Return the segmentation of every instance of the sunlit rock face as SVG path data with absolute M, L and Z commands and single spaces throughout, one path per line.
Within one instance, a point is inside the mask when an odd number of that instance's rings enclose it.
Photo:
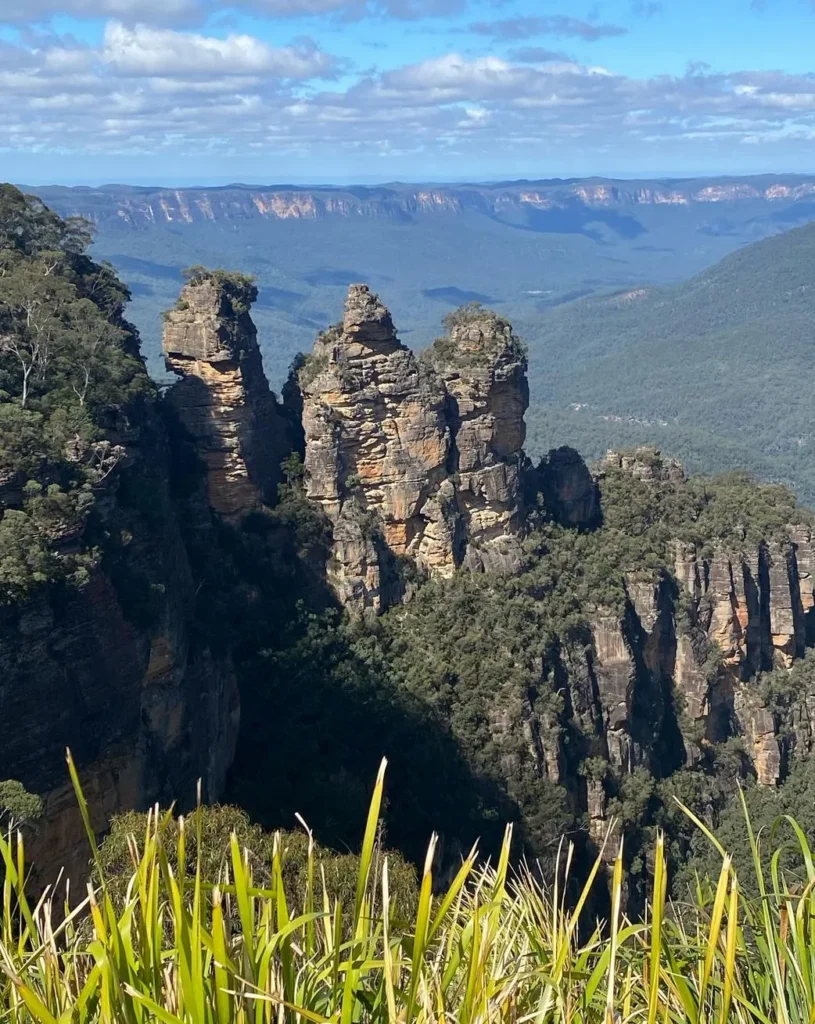
M 398 340 L 389 312 L 364 284 L 349 289 L 343 321 L 320 336 L 312 354 L 300 371 L 305 439 L 305 474 L 308 497 L 320 504 L 334 525 L 334 546 L 329 572 L 334 589 L 355 607 L 382 610 L 405 588 L 399 572 L 409 562 L 426 574 L 448 576 L 461 564 L 474 569 L 512 569 L 520 563 L 516 538 L 521 528 L 520 469 L 528 393 L 525 358 L 507 322 L 490 313 L 475 309 L 420 360 Z
M 206 466 L 210 507 L 227 519 L 236 519 L 264 502 L 273 504 L 281 477 L 280 464 L 290 449 L 289 429 L 264 374 L 256 329 L 248 311 L 258 292 L 249 280 L 211 275 L 195 279 L 184 287 L 175 308 L 165 314 L 163 345 L 167 367 L 182 378 L 170 391 L 168 398 Z
M 524 416 L 529 403 L 526 356 L 508 321 L 492 312 L 475 307 L 466 307 L 450 318 L 448 335 L 438 340 L 430 349 L 427 358 L 443 382 L 447 396 L 447 411 L 453 444 L 452 459 L 466 545 L 463 561 L 469 568 L 508 571 L 518 568 L 519 560 L 517 537 L 521 527 L 522 501 L 521 473 L 525 432 Z

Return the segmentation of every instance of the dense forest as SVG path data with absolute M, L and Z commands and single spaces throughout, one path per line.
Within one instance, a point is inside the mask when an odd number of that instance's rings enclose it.
M 587 457 L 596 458 L 608 448 L 646 443 L 657 444 L 696 471 L 747 469 L 763 479 L 785 481 L 806 503 L 815 501 L 809 348 L 811 344 L 815 296 L 809 271 L 815 251 L 815 227 L 808 225 L 747 246 L 686 283 L 671 287 L 638 287 L 572 303 L 546 314 L 530 331 L 541 357 L 531 362 L 531 384 L 534 400 L 529 422 L 534 447 L 545 447 L 552 439 L 577 446 Z
M 141 362 L 136 333 L 122 315 L 130 294 L 109 266 L 95 263 L 85 254 L 92 237 L 85 221 L 60 219 L 36 200 L 24 197 L 9 185 L 0 189 L 0 454 L 0 562 L 5 600 L 24 600 L 37 587 L 58 582 L 80 587 L 103 551 L 93 535 L 98 525 L 107 481 L 125 455 L 125 447 L 109 442 L 110 431 L 127 431 L 127 417 L 155 393 Z
M 666 832 L 674 886 L 682 886 L 710 855 L 675 798 L 740 842 L 739 785 L 758 821 L 770 823 L 792 807 L 815 838 L 815 820 L 807 812 L 815 776 L 805 719 L 815 691 L 811 611 L 804 601 L 803 546 L 793 573 L 795 547 L 814 522 L 787 487 L 756 484 L 746 473 L 686 478 L 679 466 L 651 449 L 607 462 L 593 477 L 574 452 L 553 451 L 537 467 L 525 466 L 526 514 L 520 570 L 511 574 L 457 570 L 450 578 L 411 579 L 411 599 L 378 616 L 348 614 L 325 583 L 331 524 L 305 493 L 301 454 L 289 455 L 277 498 L 234 523 L 202 506 L 204 464 L 171 405 L 150 382 L 124 309 L 129 295 L 110 267 L 89 258 L 87 224 L 60 220 L 37 201 L 6 185 L 0 195 L 0 658 L 5 671 L 0 700 L 8 708 L 26 679 L 12 657 L 15 627 L 31 607 L 49 606 L 57 660 L 74 603 L 106 577 L 125 618 L 119 634 L 150 637 L 149 678 L 170 685 L 161 673 L 180 604 L 189 626 L 188 660 L 210 671 L 219 658 L 227 658 L 240 692 L 241 728 L 223 797 L 265 828 L 291 828 L 298 813 L 330 850 L 356 849 L 380 758 L 389 757 L 384 841 L 419 864 L 431 831 L 439 832 L 442 871 L 452 870 L 478 837 L 485 853 L 499 850 L 506 821 L 516 822 L 516 852 L 549 864 L 563 835 L 575 841 L 581 871 L 596 855 L 599 831 L 611 826 L 625 830 L 629 896 L 635 906 L 648 876 L 647 853 L 657 828 Z M 740 666 L 710 638 L 717 597 L 712 581 L 717 559 L 745 567 L 757 556 L 756 633 Z M 38 723 L 20 773 L 0 788 L 6 815 L 36 818 Z M 692 671 L 711 692 L 730 694 L 714 711 L 694 715 L 673 673 L 676 651 L 684 636 L 692 643 Z M 779 761 L 776 785 L 761 785 L 752 734 L 740 698 L 769 716 Z M 623 717 L 615 721 L 597 650 L 601 628 L 619 638 Z M 774 650 L 779 582 L 768 573 L 782 565 L 794 604 L 789 656 Z M 586 514 L 567 515 L 559 474 L 564 463 L 575 468 Z M 678 574 L 677 552 L 692 549 L 702 577 L 695 596 Z M 170 538 L 161 564 L 138 555 L 143 534 Z M 38 715 L 59 717 L 75 697 L 57 684 Z M 780 311 L 758 293 L 751 295 L 753 318 Z M 189 583 L 176 603 L 168 573 L 190 573 Z M 122 825 L 115 826 L 109 856 L 121 859 Z M 655 594 L 652 623 L 637 594 Z M 199 666 L 193 678 L 199 702 L 207 676 Z M 74 685 L 67 666 L 61 685 Z

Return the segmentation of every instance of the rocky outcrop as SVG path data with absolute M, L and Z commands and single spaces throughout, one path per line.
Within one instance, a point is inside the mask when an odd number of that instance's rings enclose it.
M 667 542 L 667 557 L 654 560 L 649 570 L 645 554 L 632 547 L 632 569 L 624 574 L 621 593 L 605 603 L 583 603 L 587 635 L 560 638 L 542 675 L 541 692 L 556 692 L 563 702 L 556 722 L 546 720 L 533 702 L 529 714 L 517 716 L 525 739 L 537 753 L 538 775 L 551 777 L 566 788 L 584 815 L 589 836 L 598 846 L 609 829 L 610 801 L 625 792 L 625 778 L 641 768 L 660 779 L 683 767 L 709 763 L 716 744 L 737 736 L 758 784 L 774 787 L 786 778 L 793 753 L 804 756 L 815 750 L 815 692 L 804 657 L 812 642 L 814 535 L 805 512 L 799 522 L 780 527 L 773 496 L 751 496 L 762 507 L 752 516 L 733 506 L 734 492 L 726 492 L 721 506 L 685 478 L 681 465 L 646 447 L 629 452 L 609 452 L 598 470 L 605 489 L 611 473 L 634 477 L 639 486 L 626 489 L 622 481 L 605 493 L 616 494 L 610 529 L 620 513 L 628 528 L 627 501 L 642 502 L 643 515 L 663 516 L 662 505 L 687 518 L 680 535 Z M 536 470 L 527 465 L 527 487 L 540 495 L 547 517 L 568 526 L 586 526 L 597 514 L 595 481 L 574 452 L 563 449 L 550 453 Z
M 321 335 L 298 377 L 303 395 L 303 422 L 305 437 L 305 480 L 308 497 L 320 505 L 334 526 L 334 543 L 328 571 L 334 590 L 351 606 L 379 610 L 389 604 L 389 593 L 397 583 L 390 559 L 409 558 L 424 569 L 448 574 L 455 566 L 458 518 L 447 482 L 451 437 L 445 414 L 445 394 L 440 382 L 424 369 L 409 350 L 398 340 L 388 311 L 366 287 L 350 287 L 343 322 Z
M 461 564 L 474 569 L 510 569 L 519 563 L 516 536 L 521 528 L 521 466 L 524 431 L 523 417 L 528 401 L 524 357 L 507 322 L 480 309 L 457 324 L 423 361 L 398 341 L 389 312 L 365 286 L 355 285 L 349 289 L 343 322 L 321 335 L 298 376 L 303 398 L 306 491 L 331 520 L 335 534 L 328 576 L 336 592 L 354 608 L 381 610 L 398 597 L 404 585 L 400 568 L 407 560 L 422 572 L 447 577 Z
M 281 475 L 280 464 L 291 449 L 290 428 L 265 378 L 256 330 L 248 311 L 258 292 L 253 283 L 241 275 L 216 272 L 198 274 L 184 287 L 176 306 L 165 314 L 163 345 L 167 367 L 182 378 L 169 392 L 169 401 L 206 465 L 209 505 L 227 520 L 235 520 L 263 503 L 274 504 Z
M 494 313 L 476 306 L 463 308 L 448 318 L 449 333 L 429 348 L 428 361 L 443 382 L 447 398 L 446 411 L 452 441 L 450 467 L 453 472 L 466 547 L 463 562 L 467 568 L 506 571 L 518 568 L 519 554 L 516 539 L 521 528 L 522 502 L 521 473 L 525 435 L 524 417 L 529 401 L 525 353 L 508 322 Z
M 609 450 L 600 463 L 600 471 L 611 469 L 618 469 L 641 481 L 681 481 L 685 479 L 683 465 L 677 460 L 664 457 L 658 449 L 652 446 L 642 446 L 629 451 L 621 452 Z
M 689 546 L 677 552 L 676 575 L 682 584 L 687 620 L 678 638 L 676 686 L 685 699 L 687 716 L 701 724 L 706 738 L 716 742 L 735 732 L 743 734 L 761 783 L 777 783 L 782 770 L 777 726 L 767 709 L 760 705 L 751 683 L 759 672 L 788 667 L 804 655 L 806 644 L 806 614 L 802 592 L 808 593 L 808 575 L 798 564 L 808 565 L 813 553 L 808 527 L 790 527 L 788 542 L 760 543 L 754 551 L 742 551 L 738 556 L 719 548 L 705 558 Z
M 701 756 L 701 745 L 741 735 L 760 784 L 773 785 L 782 778 L 786 739 L 776 714 L 763 704 L 755 680 L 759 673 L 788 669 L 802 657 L 812 636 L 814 546 L 811 526 L 800 522 L 750 545 L 744 528 L 727 541 L 696 543 L 674 540 L 672 565 L 659 577 L 627 577 L 625 609 L 598 609 L 589 615 L 593 637 L 587 660 L 592 684 L 588 692 L 596 710 L 582 716 L 582 727 L 601 737 L 600 754 L 617 770 L 628 772 L 643 762 L 662 774 L 670 764 L 693 763 Z M 621 472 L 654 486 L 682 486 L 685 478 L 680 463 L 663 457 L 657 449 L 645 447 L 626 453 L 608 452 L 599 473 Z M 791 742 L 809 750 L 813 729 L 809 695 L 803 694 L 792 713 Z M 562 510 L 563 501 L 552 484 L 546 506 Z M 573 666 L 568 671 L 578 689 L 586 690 Z M 548 463 L 572 465 L 572 458 L 552 459 Z

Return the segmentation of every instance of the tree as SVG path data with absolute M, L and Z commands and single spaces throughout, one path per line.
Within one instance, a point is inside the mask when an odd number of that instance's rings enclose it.
M 81 406 L 85 405 L 91 380 L 113 351 L 118 350 L 124 338 L 124 332 L 105 317 L 90 299 L 81 299 L 73 305 L 70 311 L 71 328 L 73 336 L 71 351 L 74 379 L 71 386 L 78 399 Z
M 270 885 L 272 859 L 277 835 L 280 846 L 283 882 L 290 907 L 303 908 L 308 882 L 309 835 L 301 831 L 267 832 L 250 820 L 247 814 L 238 807 L 229 805 L 202 806 L 187 817 L 185 831 L 187 873 L 191 875 L 196 871 L 198 834 L 201 838 L 201 869 L 204 882 L 217 883 L 229 869 L 231 836 L 235 836 L 241 849 L 248 855 L 257 885 Z M 133 839 L 138 844 L 143 843 L 148 821 L 147 814 L 131 811 L 113 818 L 110 831 L 99 850 L 99 866 L 114 900 L 124 898 L 133 868 L 131 849 Z M 322 905 L 324 879 L 327 894 L 348 906 L 353 904 L 359 871 L 359 856 L 352 853 L 340 853 L 315 843 L 313 881 L 316 906 Z M 397 911 L 408 916 L 414 910 L 418 893 L 416 871 L 397 851 L 380 851 L 388 856 L 390 889 Z M 171 818 L 161 829 L 163 847 L 174 870 L 178 869 L 179 818 Z
M 14 831 L 24 826 L 30 825 L 42 817 L 43 803 L 39 796 L 29 793 L 18 780 L 1 780 L 0 785 L 0 823 L 10 831 Z
M 66 306 L 72 297 L 70 286 L 64 278 L 53 274 L 55 264 L 49 259 L 38 259 L 31 261 L 18 261 L 0 280 L 0 355 L 10 355 L 19 366 L 20 405 L 25 409 L 34 382 L 45 378 L 56 347 L 67 339 L 68 332 L 63 317 Z
M 30 256 L 49 250 L 74 255 L 83 253 L 91 243 L 93 235 L 93 226 L 82 217 L 61 218 L 50 210 L 38 197 L 25 194 L 9 183 L 0 184 L 0 267 L 3 263 L 2 254 L 13 251 Z

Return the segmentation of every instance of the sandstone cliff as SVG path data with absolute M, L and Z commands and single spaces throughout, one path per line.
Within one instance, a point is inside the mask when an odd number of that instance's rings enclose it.
M 320 505 L 333 524 L 334 542 L 328 578 L 343 601 L 358 609 L 388 607 L 404 589 L 404 566 L 413 563 L 422 572 L 448 577 L 460 564 L 475 569 L 514 568 L 519 560 L 515 538 L 522 526 L 520 469 L 524 432 L 523 417 L 528 401 L 525 358 L 507 322 L 478 309 L 470 311 L 432 350 L 427 359 L 419 360 L 398 340 L 388 311 L 365 285 L 350 288 L 342 323 L 322 334 L 298 376 L 302 391 L 307 496 Z
M 505 218 L 526 210 L 561 210 L 576 206 L 625 209 L 651 205 L 685 206 L 764 201 L 773 204 L 811 201 L 815 188 L 813 179 L 794 176 L 769 177 L 632 182 L 597 179 L 567 182 L 550 181 L 505 183 L 493 185 L 374 186 L 349 189 L 336 188 L 231 186 L 224 188 L 163 189 L 159 188 L 125 189 L 113 185 L 95 189 L 44 188 L 37 191 L 49 204 L 65 215 L 79 214 L 99 223 L 108 223 L 120 230 L 164 224 L 185 225 L 206 222 L 244 222 L 248 220 L 315 220 L 327 218 L 365 218 L 403 221 L 422 216 L 461 214 L 474 211 Z
M 258 292 L 248 277 L 216 271 L 199 273 L 183 288 L 176 306 L 165 314 L 163 345 L 167 366 L 182 378 L 169 392 L 169 402 L 194 442 L 198 454 L 206 464 L 209 505 L 226 519 L 235 519 L 263 503 L 274 504 L 281 475 L 280 464 L 291 449 L 288 425 L 265 378 L 256 330 L 248 311 Z
M 456 477 L 456 489 L 466 547 L 463 563 L 467 568 L 505 570 L 518 568 L 519 559 L 516 538 L 521 529 L 522 496 L 521 472 L 525 434 L 524 417 L 529 401 L 525 354 L 509 323 L 491 311 L 475 306 L 461 309 L 447 318 L 448 336 L 438 339 L 428 351 L 428 361 L 443 382 L 447 397 L 446 408 L 452 445 L 450 465 Z
M 195 805 L 197 780 L 201 778 L 205 800 L 219 798 L 234 753 L 239 717 L 238 690 L 228 650 L 214 650 L 195 626 L 195 585 L 170 494 L 169 454 L 163 426 L 153 406 L 118 419 L 110 436 L 127 450 L 127 460 L 109 477 L 97 498 L 97 517 L 85 533 L 70 540 L 76 548 L 100 544 L 101 556 L 85 586 L 44 585 L 27 601 L 0 604 L 0 778 L 15 778 L 44 799 L 44 817 L 27 844 L 40 881 L 48 880 L 63 866 L 77 883 L 88 873 L 88 847 L 64 760 L 66 746 L 72 750 L 98 831 L 104 831 L 112 814 L 133 808 L 146 808 L 156 801 Z M 0 501 L 0 514 L 14 505 Z
M 626 574 L 621 604 L 586 606 L 590 644 L 564 647 L 562 670 L 568 686 L 568 705 L 583 738 L 583 757 L 598 758 L 623 777 L 642 765 L 658 777 L 700 761 L 711 745 L 739 735 L 759 784 L 774 785 L 780 781 L 791 750 L 810 751 L 813 733 L 813 695 L 802 691 L 784 720 L 767 703 L 766 688 L 757 682 L 761 673 L 790 669 L 813 643 L 813 530 L 807 517 L 757 533 L 749 523 L 750 509 L 727 508 L 744 522 L 723 536 L 691 540 L 678 522 L 674 527 L 682 536 L 668 537 L 665 565 L 641 552 Z M 651 447 L 625 453 L 609 452 L 601 467 L 601 477 L 614 472 L 637 481 L 658 504 L 660 491 L 686 502 L 693 518 L 707 526 L 699 492 L 691 492 L 680 465 Z M 588 779 L 589 817 L 598 836 L 605 826 L 603 787 Z M 552 453 L 543 465 L 573 461 Z M 568 783 L 568 764 L 558 778 Z

